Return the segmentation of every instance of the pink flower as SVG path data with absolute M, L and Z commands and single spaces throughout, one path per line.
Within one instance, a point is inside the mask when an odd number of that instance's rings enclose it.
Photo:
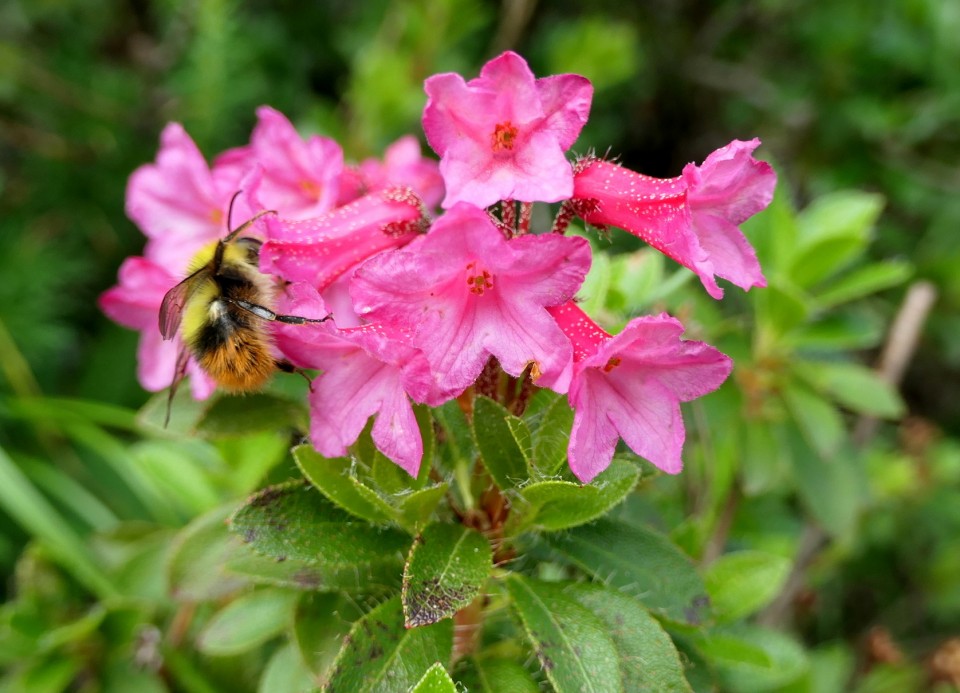
M 422 199 L 428 208 L 433 209 L 439 205 L 444 195 L 444 186 L 437 161 L 422 156 L 419 142 L 413 135 L 407 135 L 402 137 L 387 147 L 382 161 L 375 158 L 368 158 L 355 168 L 346 170 L 341 180 L 340 204 L 345 204 L 365 193 L 398 186 L 408 186 Z
M 701 342 L 680 340 L 683 324 L 668 315 L 646 316 L 631 320 L 621 333 L 611 336 L 598 327 L 574 302 L 549 310 L 573 344 L 574 357 L 573 376 L 567 397 L 575 412 L 568 450 L 570 468 L 581 481 L 588 483 L 610 464 L 618 439 L 622 438 L 631 449 L 667 473 L 676 474 L 682 469 L 681 454 L 685 433 L 679 402 L 692 400 L 712 391 L 721 385 L 732 369 L 732 361 L 714 348 Z
M 317 218 L 298 221 L 266 216 L 268 239 L 260 251 L 260 266 L 263 272 L 279 275 L 289 281 L 305 281 L 322 290 L 344 273 L 369 257 L 388 249 L 405 245 L 426 229 L 427 223 L 422 202 L 409 188 L 391 188 L 368 195 Z
M 238 182 L 235 170 L 211 170 L 194 142 L 179 124 L 171 123 L 165 127 L 161 136 L 161 145 L 155 163 L 141 166 L 129 178 L 126 195 L 126 212 L 149 239 L 145 252 L 146 257 L 165 267 L 184 270 L 192 257 L 201 247 L 225 234 L 227 209 Z
M 447 188 L 443 208 L 449 208 L 462 201 L 486 207 L 500 200 L 556 202 L 570 197 L 573 191 L 572 170 L 563 153 L 572 146 L 588 117 L 592 96 L 592 85 L 585 77 L 569 74 L 536 79 L 523 58 L 512 52 L 506 52 L 484 65 L 478 78 L 465 82 L 459 74 L 447 73 L 432 76 L 424 82 L 428 99 L 423 116 L 423 126 L 428 142 L 441 158 L 440 171 Z
M 590 251 L 585 239 L 553 235 L 523 236 L 507 241 L 482 209 L 461 202 L 436 221 L 430 232 L 401 249 L 373 257 L 355 271 L 351 292 L 358 315 L 395 331 L 409 330 L 411 345 L 422 351 L 440 390 L 459 392 L 473 383 L 492 354 L 506 372 L 518 377 L 531 362 L 536 373 L 552 379 L 570 360 L 570 344 L 545 309 L 560 304 L 572 297 L 582 282 L 590 263 Z
M 414 391 L 436 406 L 453 395 L 440 392 L 431 380 L 421 356 L 397 335 L 389 333 L 376 324 L 339 330 L 329 322 L 320 325 L 300 326 L 279 326 L 276 333 L 278 346 L 288 359 L 300 366 L 321 369 L 322 373 L 314 379 L 309 397 L 311 413 L 311 442 L 320 453 L 331 458 L 347 455 L 347 447 L 355 442 L 371 416 L 375 417 L 372 433 L 373 442 L 381 452 L 413 476 L 418 474 L 423 452 L 421 436 L 407 392 Z M 317 312 L 308 298 L 280 300 L 282 309 L 290 313 Z
M 588 223 L 622 228 L 638 236 L 655 248 L 695 272 L 711 296 L 721 299 L 723 292 L 714 279 L 717 275 L 745 289 L 767 285 L 753 250 L 737 226 L 770 204 L 777 176 L 768 163 L 755 160 L 750 153 L 759 145 L 759 139 L 748 142 L 735 141 L 709 155 L 701 167 L 688 163 L 680 177 L 665 180 L 648 177 L 609 162 L 596 159 L 584 159 L 576 165 L 573 201 L 577 213 Z
M 161 266 L 142 257 L 132 257 L 125 260 L 119 271 L 119 284 L 103 293 L 99 300 L 99 307 L 109 318 L 122 325 L 141 332 L 138 350 L 138 380 L 146 390 L 156 392 L 168 387 L 174 382 L 178 353 L 183 347 L 181 340 L 163 341 L 158 324 L 158 313 L 164 294 L 179 281 Z M 205 399 L 213 392 L 215 385 L 191 357 L 188 363 L 187 372 L 191 377 L 191 389 L 195 399 Z
M 305 219 L 323 214 L 336 206 L 339 193 L 339 180 L 344 168 L 343 151 L 334 140 L 316 135 L 303 139 L 284 115 L 268 106 L 257 108 L 258 122 L 253 131 L 249 147 L 249 158 L 263 168 L 263 176 L 258 195 L 265 208 L 276 210 L 282 217 L 290 219 Z

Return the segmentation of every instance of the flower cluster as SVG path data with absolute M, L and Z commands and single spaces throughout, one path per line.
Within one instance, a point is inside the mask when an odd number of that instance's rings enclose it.
M 566 395 L 575 412 L 568 457 L 573 474 L 587 483 L 609 465 L 618 439 L 668 473 L 680 471 L 684 428 L 678 404 L 716 389 L 731 372 L 731 360 L 705 343 L 681 340 L 683 325 L 666 315 L 635 318 L 616 336 L 604 332 L 574 301 L 591 264 L 591 248 L 583 238 L 563 233 L 574 215 L 594 226 L 624 228 L 696 273 L 712 297 L 723 296 L 715 276 L 745 288 L 765 285 L 756 257 L 737 225 L 769 204 L 776 180 L 772 168 L 751 156 L 759 141 L 735 141 L 670 180 L 654 179 L 593 156 L 570 162 L 566 155 L 589 117 L 593 86 L 580 75 L 561 75 L 536 79 L 521 56 L 508 51 L 486 64 L 474 80 L 450 73 L 427 78 L 423 125 L 427 141 L 440 158 L 439 164 L 423 157 L 415 138 L 403 139 L 389 149 L 384 160 L 347 165 L 336 141 L 316 136 L 303 140 L 284 116 L 264 106 L 248 145 L 219 155 L 210 168 L 180 125 L 167 126 L 156 161 L 134 172 L 127 191 L 127 212 L 149 238 L 143 257 L 128 259 L 121 268 L 119 285 L 104 293 L 100 305 L 112 319 L 140 331 L 139 378 L 146 389 L 159 390 L 172 383 L 179 344 L 161 341 L 156 314 L 164 293 L 182 278 L 197 250 L 226 234 L 227 208 L 235 191 L 244 190 L 233 215 L 243 220 L 264 209 L 277 211 L 260 222 L 260 271 L 277 277 L 276 311 L 292 315 L 332 314 L 332 321 L 304 325 L 270 324 L 278 354 L 296 366 L 319 370 L 310 392 L 312 444 L 325 456 L 343 456 L 373 415 L 372 440 L 383 453 L 412 475 L 418 473 L 423 449 L 411 402 L 437 406 L 466 392 L 494 358 L 505 373 Z M 531 208 L 534 203 L 561 203 L 553 229 L 531 229 Z M 216 385 L 192 362 L 188 366 L 194 397 L 205 398 Z

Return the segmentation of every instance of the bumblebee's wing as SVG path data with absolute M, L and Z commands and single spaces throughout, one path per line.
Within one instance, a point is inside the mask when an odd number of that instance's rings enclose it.
M 208 267 L 203 267 L 190 275 L 167 292 L 162 301 L 159 313 L 159 329 L 164 340 L 169 340 L 174 337 L 181 322 L 183 309 L 195 287 L 198 275 L 204 271 L 208 271 Z

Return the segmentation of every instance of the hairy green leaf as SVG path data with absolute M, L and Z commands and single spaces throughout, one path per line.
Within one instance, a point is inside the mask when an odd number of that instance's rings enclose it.
M 409 537 L 400 531 L 392 528 L 378 528 L 361 521 L 332 504 L 307 482 L 295 481 L 267 488 L 252 497 L 230 518 L 230 528 L 257 552 L 279 559 L 291 558 L 329 566 L 346 566 L 381 562 L 405 550 L 409 543 Z
M 429 668 L 420 680 L 410 691 L 410 693 L 458 693 L 458 689 L 442 664 L 438 662 Z
M 505 581 L 513 607 L 519 616 L 528 639 L 546 675 L 558 693 L 569 691 L 607 693 L 623 690 L 619 671 L 617 650 L 605 624 L 593 613 L 564 591 L 560 584 L 536 581 L 512 572 Z
M 456 680 L 472 693 L 500 693 L 506 691 L 513 693 L 538 693 L 540 688 L 527 670 L 522 665 L 511 659 L 488 657 L 471 657 L 460 661 L 455 672 Z
M 451 656 L 453 627 L 450 620 L 416 628 L 405 628 L 400 596 L 396 596 L 378 606 L 354 624 L 331 668 L 330 677 L 323 686 L 325 692 L 370 690 L 386 693 L 394 692 L 405 693 L 420 680 L 424 672 L 436 662 L 447 662 Z
M 449 617 L 475 599 L 492 571 L 492 551 L 489 541 L 478 532 L 462 525 L 436 524 L 427 527 L 415 540 L 404 571 L 403 584 L 403 606 L 406 628 L 430 624 Z
M 529 505 L 517 507 L 525 526 L 532 525 L 537 528 L 549 531 L 556 531 L 583 524 L 599 517 L 624 499 L 635 486 L 640 475 L 640 469 L 636 465 L 621 459 L 614 459 L 610 466 L 590 484 L 580 484 L 566 481 L 552 480 L 533 483 L 520 489 L 520 497 Z
M 530 477 L 527 462 L 522 449 L 507 422 L 511 415 L 503 406 L 484 396 L 480 396 L 475 399 L 472 425 L 476 443 L 487 469 L 499 488 L 506 490 L 514 487 Z
M 703 582 L 690 559 L 664 536 L 646 528 L 618 523 L 602 519 L 591 524 L 575 528 L 564 534 L 551 534 L 544 537 L 548 545 L 592 575 L 638 599 L 649 609 L 664 617 L 682 624 L 700 625 L 709 617 L 709 599 Z
M 685 678 L 680 657 L 671 639 L 656 619 L 635 599 L 624 594 L 619 590 L 595 584 L 579 583 L 568 588 L 567 592 L 602 620 L 612 638 L 618 652 L 620 672 L 624 691 L 668 693 L 690 692 L 691 688 Z
M 355 516 L 373 523 L 386 523 L 395 518 L 395 511 L 389 503 L 351 474 L 352 463 L 349 458 L 327 458 L 321 455 L 309 445 L 301 445 L 293 449 L 294 459 L 306 478 L 333 503 Z

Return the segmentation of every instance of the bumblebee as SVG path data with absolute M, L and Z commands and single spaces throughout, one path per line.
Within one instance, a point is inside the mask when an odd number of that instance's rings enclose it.
M 278 314 L 271 309 L 276 288 L 271 278 L 258 270 L 259 251 L 263 241 L 243 235 L 259 218 L 274 211 L 262 211 L 218 241 L 211 244 L 198 253 L 190 265 L 188 276 L 164 295 L 159 312 L 159 329 L 164 340 L 171 340 L 179 330 L 185 347 L 179 357 L 170 396 L 185 373 L 188 356 L 192 355 L 200 366 L 220 387 L 232 392 L 245 392 L 261 388 L 277 369 L 289 372 L 297 370 L 291 363 L 275 357 L 267 327 L 269 320 L 290 324 L 321 323 L 331 316 L 318 319 Z

